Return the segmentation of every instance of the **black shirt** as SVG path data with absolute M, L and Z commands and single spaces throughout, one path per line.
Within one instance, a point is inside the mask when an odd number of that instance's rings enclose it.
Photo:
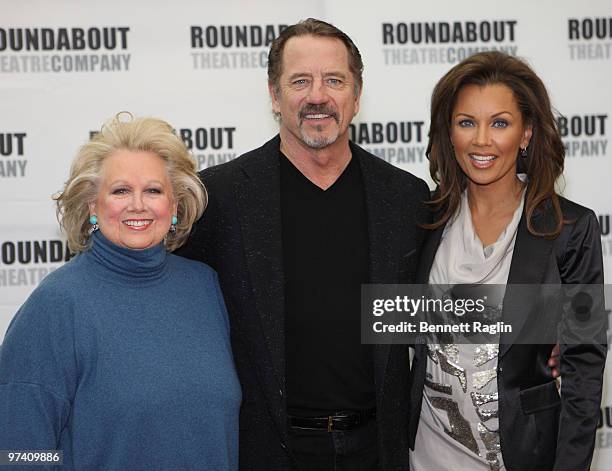
M 360 326 L 360 284 L 368 282 L 368 233 L 364 186 L 358 162 L 354 158 L 330 188 L 323 190 L 307 179 L 282 153 L 280 159 L 283 257 L 285 285 L 286 379 L 288 410 L 291 415 L 326 415 L 338 411 L 371 409 L 375 406 L 375 390 L 372 345 L 361 345 Z

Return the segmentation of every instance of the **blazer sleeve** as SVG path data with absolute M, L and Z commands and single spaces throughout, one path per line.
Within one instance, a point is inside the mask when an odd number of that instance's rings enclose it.
M 602 394 L 603 374 L 607 351 L 607 346 L 603 343 L 592 342 L 579 344 L 561 344 L 560 349 L 562 386 L 561 390 L 562 408 L 560 418 L 554 471 L 589 471 L 594 448 Z M 603 285 L 603 266 L 600 233 L 596 216 L 592 211 L 588 211 L 577 220 L 567 240 L 559 261 L 559 271 L 563 284 L 580 284 Z M 596 326 L 601 332 L 605 332 L 607 324 L 602 308 L 602 315 L 597 320 L 602 325 Z

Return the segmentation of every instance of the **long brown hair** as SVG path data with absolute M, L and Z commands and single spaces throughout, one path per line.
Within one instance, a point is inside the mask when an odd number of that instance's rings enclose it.
M 430 162 L 430 175 L 439 188 L 437 195 L 430 203 L 441 216 L 428 227 L 433 229 L 445 224 L 458 208 L 461 195 L 467 184 L 466 177 L 455 159 L 453 147 L 450 139 L 452 114 L 460 90 L 467 85 L 482 86 L 496 84 L 503 84 L 512 90 L 525 125 L 531 125 L 533 130 L 526 159 L 518 157 L 517 162 L 526 161 L 524 171 L 528 174 L 529 182 L 525 205 L 528 231 L 535 235 L 552 238 L 558 237 L 564 222 L 559 199 L 555 191 L 555 181 L 563 173 L 565 150 L 555 120 L 546 88 L 535 72 L 522 60 L 501 52 L 489 51 L 472 55 L 455 66 L 436 84 L 432 96 L 429 141 L 426 153 Z M 533 226 L 532 219 L 534 212 L 551 208 L 556 222 L 554 229 L 546 232 L 537 231 Z

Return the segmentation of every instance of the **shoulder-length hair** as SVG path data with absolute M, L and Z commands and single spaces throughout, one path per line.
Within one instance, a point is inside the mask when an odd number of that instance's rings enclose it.
M 429 141 L 426 153 L 430 162 L 430 175 L 439 188 L 436 196 L 430 203 L 441 216 L 428 228 L 436 228 L 446 223 L 458 209 L 461 194 L 467 184 L 466 178 L 455 158 L 450 136 L 452 115 L 460 90 L 467 85 L 484 86 L 502 83 L 512 91 L 522 116 L 524 125 L 532 125 L 532 135 L 525 160 L 518 156 L 517 163 L 525 162 L 525 170 L 530 180 L 525 204 L 528 230 L 534 235 L 553 238 L 559 235 L 564 221 L 558 196 L 555 190 L 555 181 L 563 173 L 565 150 L 555 120 L 546 88 L 535 72 L 522 60 L 501 52 L 491 51 L 474 54 L 453 67 L 435 86 L 432 96 Z M 540 232 L 533 227 L 532 218 L 535 212 L 551 209 L 555 220 L 555 227 L 547 232 Z
M 89 246 L 89 203 L 97 199 L 103 163 L 107 157 L 119 150 L 151 152 L 164 160 L 172 186 L 174 198 L 177 204 L 177 223 L 175 232 L 169 232 L 166 242 L 167 251 L 171 251 L 181 246 L 186 240 L 193 224 L 202 215 L 207 203 L 207 193 L 197 174 L 196 162 L 182 141 L 175 135 L 171 126 L 164 121 L 150 117 L 132 118 L 130 113 L 119 114 L 105 123 L 100 131 L 88 143 L 81 147 L 71 166 L 69 177 L 62 191 L 52 197 L 56 202 L 58 220 L 67 237 L 70 250 L 75 253 L 86 250 Z M 122 119 L 124 115 L 128 116 L 127 120 Z

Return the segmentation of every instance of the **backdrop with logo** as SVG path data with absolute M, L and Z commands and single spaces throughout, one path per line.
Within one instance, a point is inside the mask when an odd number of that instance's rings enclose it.
M 607 281 L 612 275 L 612 236 L 609 229 L 612 212 L 612 150 L 608 148 L 612 102 L 609 83 L 612 72 L 612 6 L 608 0 L 594 0 L 580 3 L 567 0 L 517 0 L 510 2 L 432 0 L 428 2 L 382 0 L 361 6 L 350 0 L 320 0 L 309 2 L 273 0 L 181 1 L 142 0 L 87 3 L 74 0 L 3 0 L 0 6 L 0 274 L 0 342 L 15 311 L 44 276 L 65 262 L 69 253 L 58 228 L 50 196 L 61 188 L 76 150 L 110 117 L 122 110 L 169 120 L 196 156 L 200 168 L 221 164 L 261 144 L 278 131 L 271 110 L 266 81 L 267 52 L 270 41 L 287 25 L 308 17 L 325 18 L 349 34 L 361 50 L 365 65 L 361 110 L 351 126 L 352 139 L 384 160 L 429 180 L 425 150 L 427 140 L 429 99 L 435 82 L 453 65 L 474 52 L 495 49 L 525 58 L 544 79 L 560 117 L 559 124 L 566 147 L 565 175 L 559 190 L 566 196 L 593 209 L 600 218 Z M 608 372 L 597 444 L 597 456 L 592 469 L 603 470 L 612 467 L 612 371 Z

